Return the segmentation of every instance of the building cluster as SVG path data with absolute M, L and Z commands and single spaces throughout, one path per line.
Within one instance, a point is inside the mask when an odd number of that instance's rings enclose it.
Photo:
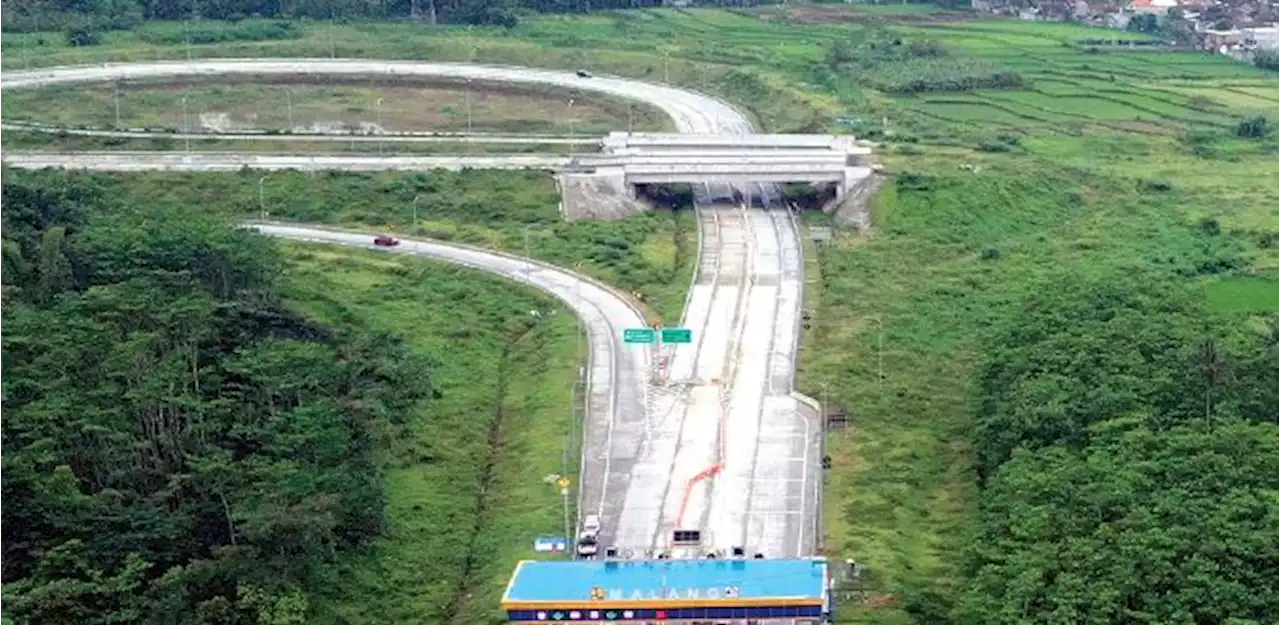
M 971 0 L 974 10 L 1029 20 L 1074 21 L 1106 28 L 1128 29 L 1133 19 L 1166 21 L 1172 17 L 1184 21 L 1196 48 L 1246 59 L 1258 50 L 1277 50 L 1277 27 L 1280 23 L 1280 1 L 1271 0 Z

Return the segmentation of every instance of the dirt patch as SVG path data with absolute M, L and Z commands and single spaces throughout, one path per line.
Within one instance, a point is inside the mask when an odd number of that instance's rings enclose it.
M 18 91 L 3 100 L 5 118 L 77 127 L 113 128 L 118 104 L 120 126 L 215 132 L 288 130 L 296 132 L 343 132 L 410 131 L 568 134 L 601 135 L 613 130 L 669 130 L 672 123 L 660 111 L 648 106 L 589 92 L 555 87 L 430 78 L 347 76 L 219 76 L 215 82 L 193 76 L 171 81 L 126 81 L 118 85 L 100 84 Z

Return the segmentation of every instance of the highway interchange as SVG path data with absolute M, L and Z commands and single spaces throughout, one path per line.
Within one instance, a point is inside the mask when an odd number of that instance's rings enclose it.
M 737 545 L 773 558 L 811 555 L 815 547 L 815 520 L 820 501 L 818 458 L 820 425 L 809 401 L 793 391 L 803 280 L 798 229 L 794 216 L 782 206 L 763 210 L 760 204 L 777 196 L 770 186 L 710 184 L 697 191 L 700 257 L 681 325 L 693 330 L 693 344 L 656 347 L 623 344 L 622 329 L 645 326 L 643 314 L 616 290 L 568 271 L 500 253 L 438 242 L 406 241 L 396 250 L 471 266 L 530 284 L 564 299 L 584 320 L 590 339 L 589 398 L 579 510 L 602 515 L 601 543 L 637 553 L 667 550 L 674 529 L 702 529 L 705 548 L 726 550 Z M 330 59 L 230 60 L 133 63 L 7 72 L 0 88 L 28 88 L 64 83 L 219 74 L 439 76 L 556 85 L 645 101 L 665 111 L 683 133 L 747 134 L 753 130 L 747 118 L 732 106 L 707 96 L 670 87 L 611 77 L 580 78 L 569 72 L 462 64 Z M 371 236 L 321 228 L 262 224 L 263 234 L 300 240 L 371 247 Z M 26 164 L 116 170 L 165 169 L 144 157 L 118 153 Z M 314 169 L 358 169 L 369 155 L 306 157 Z M 213 163 L 203 168 L 192 154 L 183 169 L 226 170 Z M 745 192 L 751 207 L 731 201 Z

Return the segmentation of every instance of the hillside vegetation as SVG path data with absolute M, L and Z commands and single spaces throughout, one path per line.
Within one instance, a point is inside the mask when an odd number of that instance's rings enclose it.
M 100 214 L 106 200 L 84 186 L 43 187 L 4 183 L 4 350 L 7 372 L 3 398 L 5 451 L 4 570 L 6 615 L 26 623 L 176 620 L 227 624 L 263 611 L 290 622 L 306 612 L 306 590 L 314 586 L 325 563 L 368 544 L 383 531 L 385 494 L 376 457 L 378 443 L 414 425 L 434 392 L 430 363 L 395 338 L 351 322 L 337 327 L 314 323 L 292 311 L 281 298 L 282 260 L 266 242 L 199 215 L 180 219 L 140 207 L 136 213 Z

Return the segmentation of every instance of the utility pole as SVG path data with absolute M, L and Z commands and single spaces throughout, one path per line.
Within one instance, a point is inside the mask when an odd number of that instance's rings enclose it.
M 669 67 L 669 52 L 664 52 L 663 63 L 664 61 L 664 83 L 670 84 Z
M 628 99 L 627 106 L 628 132 L 629 135 L 633 133 L 633 113 L 632 102 Z
M 294 125 L 292 110 L 292 102 L 291 91 L 292 90 L 285 88 L 287 111 L 287 121 L 290 133 L 293 131 Z

